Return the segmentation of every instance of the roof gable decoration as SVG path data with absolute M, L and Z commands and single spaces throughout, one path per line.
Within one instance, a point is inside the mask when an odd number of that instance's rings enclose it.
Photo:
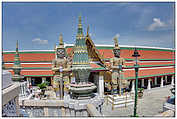
M 88 51 L 88 54 L 91 61 L 93 60 L 94 61 L 101 61 L 99 62 L 103 64 L 104 67 L 105 65 L 104 66 L 105 62 L 104 62 L 103 58 L 104 60 L 103 55 L 105 54 L 100 55 L 99 51 L 97 50 L 92 40 L 91 39 L 90 35 L 89 34 L 89 25 L 87 29 L 87 34 L 85 38 Z

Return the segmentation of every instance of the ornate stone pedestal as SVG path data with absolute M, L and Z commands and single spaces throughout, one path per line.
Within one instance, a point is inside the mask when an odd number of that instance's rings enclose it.
M 76 84 L 78 83 L 74 83 L 70 84 L 70 91 L 72 92 L 71 97 L 71 98 L 78 99 L 90 98 L 94 97 L 93 90 L 97 88 L 96 87 L 93 83 L 86 83 L 88 84 L 85 83 L 81 84 L 83 83 Z
M 101 106 L 103 105 L 104 99 L 105 98 L 100 97 L 97 93 L 93 95 L 95 95 L 95 97 L 89 99 L 85 99 L 79 100 L 70 98 L 70 95 L 68 95 L 64 96 L 64 106 L 65 108 L 69 108 L 70 111 L 71 109 L 71 115 L 74 116 L 87 116 L 89 115 L 87 111 L 87 104 L 93 104 L 97 109 L 101 111 Z
M 110 103 L 111 103 L 112 107 L 112 111 L 115 107 L 125 107 L 129 105 L 133 105 L 134 103 L 134 101 L 130 95 L 120 95 L 122 96 L 116 95 L 108 95 L 107 100 L 107 104 Z

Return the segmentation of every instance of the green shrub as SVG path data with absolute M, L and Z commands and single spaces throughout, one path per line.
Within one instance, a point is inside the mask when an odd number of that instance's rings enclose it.
M 45 81 L 47 82 L 42 83 L 37 85 L 41 90 L 45 89 L 49 84 L 49 82 Z
M 143 92 L 144 90 L 144 88 L 138 88 L 138 92 Z

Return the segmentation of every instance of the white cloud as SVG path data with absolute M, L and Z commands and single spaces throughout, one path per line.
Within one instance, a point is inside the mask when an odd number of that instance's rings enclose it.
M 35 38 L 31 41 L 34 42 L 35 42 L 35 43 L 43 45 L 48 44 L 48 40 L 42 40 L 39 38 Z
M 149 25 L 148 30 L 149 31 L 153 31 L 158 28 L 162 28 L 167 26 L 165 23 L 160 20 L 160 18 L 153 18 L 153 23 Z

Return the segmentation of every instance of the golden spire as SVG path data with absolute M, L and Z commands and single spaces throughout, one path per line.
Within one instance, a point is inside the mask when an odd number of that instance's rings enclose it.
M 81 13 L 79 16 L 79 24 L 81 24 Z
M 118 44 L 118 37 L 116 36 L 115 35 L 114 40 L 115 45 L 114 49 L 120 49 L 119 45 Z
M 62 34 L 60 34 L 59 39 L 59 45 L 64 45 L 63 41 L 63 37 Z
M 82 28 L 81 18 L 81 14 L 80 13 L 79 18 L 78 28 Z
M 16 55 L 18 52 L 18 41 L 17 39 L 16 46 Z
M 89 26 L 88 24 L 87 31 L 87 37 L 89 34 Z

